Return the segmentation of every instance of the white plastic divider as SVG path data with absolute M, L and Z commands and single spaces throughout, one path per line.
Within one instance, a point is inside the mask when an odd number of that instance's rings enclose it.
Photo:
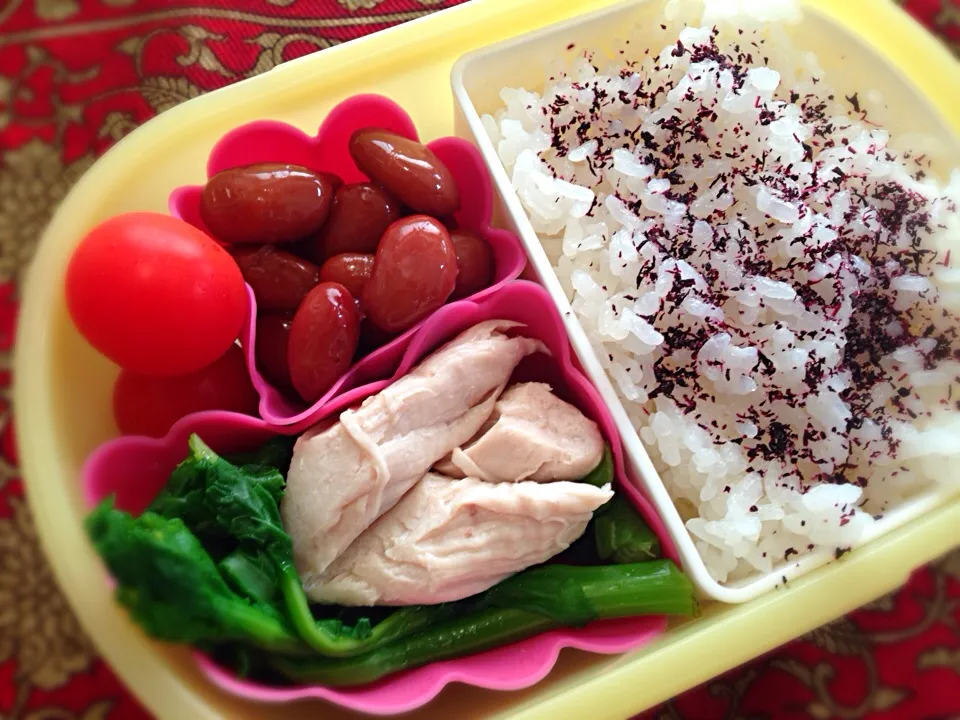
M 456 130 L 459 135 L 473 138 L 485 158 L 502 202 L 500 221 L 512 226 L 524 244 L 534 273 L 556 302 L 579 360 L 607 404 L 622 436 L 630 471 L 656 507 L 679 551 L 684 568 L 703 595 L 724 603 L 742 603 L 766 593 L 835 559 L 833 548 L 815 551 L 739 582 L 722 584 L 712 577 L 635 428 L 576 316 L 538 237 L 481 122 L 481 114 L 491 113 L 503 106 L 498 94 L 503 86 L 539 90 L 547 76 L 546 68 L 558 59 L 585 47 L 602 52 L 632 27 L 649 27 L 654 37 L 663 17 L 663 4 L 654 0 L 632 0 L 476 51 L 461 58 L 452 69 L 451 80 L 456 103 Z M 925 142 L 924 148 L 939 160 L 934 169 L 960 166 L 960 147 L 946 123 L 920 93 L 873 48 L 817 12 L 807 9 L 804 20 L 794 33 L 798 46 L 817 52 L 835 90 L 853 93 L 869 76 L 872 90 L 879 92 L 883 102 L 873 104 L 870 111 L 887 127 Z M 885 534 L 941 506 L 960 491 L 960 482 L 937 486 L 888 511 L 863 537 L 855 548 Z M 657 51 L 671 41 L 666 39 L 653 47 Z

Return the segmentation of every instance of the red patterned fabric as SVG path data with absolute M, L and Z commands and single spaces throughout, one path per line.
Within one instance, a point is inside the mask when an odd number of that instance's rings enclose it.
M 20 481 L 9 406 L 10 354 L 15 329 L 19 275 L 54 207 L 98 155 L 133 128 L 175 104 L 291 59 L 463 1 L 459 0 L 169 0 L 0 0 L 0 720 L 94 720 L 149 717 L 96 655 L 61 596 L 41 554 Z M 644 715 L 643 719 L 875 719 L 960 718 L 960 552 L 917 572 L 902 590 Z M 907 9 L 960 53 L 960 0 L 904 0 Z

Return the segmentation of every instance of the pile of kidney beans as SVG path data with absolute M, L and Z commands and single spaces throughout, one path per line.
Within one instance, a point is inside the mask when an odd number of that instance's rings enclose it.
M 256 359 L 261 374 L 279 390 L 295 393 L 308 403 L 318 400 L 350 366 L 358 352 L 367 352 L 406 330 L 451 299 L 466 297 L 493 283 L 494 267 L 492 252 L 484 240 L 464 231 L 448 230 L 461 203 L 457 186 L 449 170 L 427 146 L 381 129 L 369 128 L 355 131 L 348 146 L 356 165 L 371 181 L 344 185 L 339 177 L 295 165 L 266 163 L 228 169 L 210 178 L 203 191 L 199 212 L 210 233 L 228 247 L 255 295 L 258 307 Z

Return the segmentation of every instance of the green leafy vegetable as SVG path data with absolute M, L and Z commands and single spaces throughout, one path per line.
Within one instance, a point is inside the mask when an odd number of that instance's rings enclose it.
M 612 452 L 609 445 L 605 445 L 603 456 L 599 464 L 580 481 L 598 487 L 602 487 L 613 482 L 614 470 Z
M 216 566 L 200 542 L 180 519 L 164 518 L 149 511 L 136 518 L 114 508 L 111 500 L 104 501 L 88 518 L 86 525 L 89 536 L 118 584 L 117 598 L 145 630 L 158 639 L 195 644 L 240 640 L 277 652 L 303 653 L 308 647 L 294 632 L 282 594 L 277 567 L 269 557 L 244 550 L 234 551 Z M 368 651 L 376 646 L 410 634 L 450 615 L 450 607 L 411 607 L 398 610 L 374 626 L 364 617 L 351 626 L 335 618 L 315 621 L 304 598 L 303 616 L 314 627 L 310 632 L 323 643 L 326 654 L 347 655 Z M 302 597 L 302 588 L 293 597 Z
M 348 658 L 272 658 L 271 663 L 277 670 L 294 681 L 340 686 L 362 685 L 396 672 L 506 644 L 566 624 L 556 618 L 526 609 L 485 606 L 482 598 L 476 609 L 364 654 Z M 551 586 L 559 591 L 561 586 L 575 585 L 596 619 L 655 614 L 694 614 L 697 608 L 692 583 L 669 561 L 661 560 L 642 564 L 599 567 L 552 566 L 525 571 L 514 578 L 529 574 L 535 578 L 532 584 L 543 583 L 536 594 L 539 599 Z M 523 600 L 522 591 L 512 597 Z
M 219 562 L 218 568 L 222 576 L 235 591 L 255 604 L 276 608 L 280 602 L 276 568 L 265 556 L 237 549 Z
M 215 453 L 197 436 L 193 434 L 189 441 L 190 455 L 175 468 L 166 485 L 151 505 L 148 510 L 168 518 L 180 518 L 199 537 L 223 535 L 224 529 L 207 499 L 207 490 L 211 483 L 218 482 L 225 484 L 242 477 L 246 483 L 261 486 L 278 505 L 285 489 L 285 479 L 278 468 L 267 464 L 252 464 L 238 467 L 222 459 Z M 250 456 L 263 461 L 272 458 L 277 459 L 278 451 L 263 450 Z
M 592 522 L 597 551 L 601 560 L 621 564 L 637 563 L 657 558 L 660 552 L 659 539 L 646 524 L 628 499 L 620 495 L 616 495 L 594 515 Z
M 285 482 L 277 469 L 257 466 L 236 467 L 222 458 L 207 446 L 198 436 L 194 435 L 189 441 L 193 456 L 202 470 L 199 475 L 203 485 L 203 505 L 207 513 L 226 534 L 250 548 L 256 548 L 266 553 L 281 570 L 288 564 L 292 566 L 292 542 L 282 526 L 278 504 Z
M 194 434 L 189 440 L 190 455 L 173 473 L 171 481 L 151 507 L 156 512 L 166 515 L 180 513 L 185 524 L 204 537 L 231 538 L 239 549 L 221 561 L 221 568 L 232 585 L 248 598 L 259 600 L 263 594 L 263 573 L 272 577 L 283 604 L 286 615 L 299 636 L 318 653 L 333 656 L 346 656 L 365 651 L 377 643 L 429 624 L 433 619 L 421 612 L 401 611 L 374 627 L 364 618 L 351 626 L 335 619 L 316 620 L 312 614 L 293 561 L 292 541 L 283 528 L 278 505 L 286 482 L 276 468 L 259 465 L 235 466 L 217 454 Z
M 180 519 L 196 534 L 206 534 L 216 526 L 207 512 L 203 502 L 205 487 L 203 476 L 202 460 L 191 455 L 175 468 L 163 489 L 148 508 L 149 512 L 170 519 Z
M 190 643 L 213 651 L 243 672 L 281 672 L 292 679 L 347 686 L 366 683 L 391 673 L 513 641 L 553 627 L 583 625 L 595 619 L 653 613 L 690 614 L 697 610 L 691 583 L 668 561 L 593 567 L 549 565 L 529 569 L 472 598 L 452 603 L 370 611 L 328 609 L 330 616 L 318 619 L 313 615 L 294 566 L 292 542 L 282 525 L 279 509 L 285 483 L 280 468 L 289 464 L 289 438 L 237 459 L 242 465 L 231 463 L 193 435 L 188 457 L 178 466 L 150 510 L 136 519 L 104 502 L 88 517 L 87 530 L 118 584 L 117 598 L 148 633 L 165 640 Z M 626 501 L 615 498 L 593 520 L 597 549 L 617 562 L 650 557 L 657 552 L 656 540 Z M 608 447 L 600 464 L 584 481 L 603 486 L 612 481 L 613 459 Z
M 276 436 L 253 452 L 237 453 L 223 456 L 227 461 L 236 466 L 257 466 L 275 468 L 284 476 L 287 474 L 293 453 L 296 437 L 286 436 Z
M 200 542 L 179 519 L 170 519 L 148 512 L 135 519 L 128 514 L 115 509 L 111 500 L 106 500 L 98 506 L 86 521 L 87 532 L 118 584 L 117 600 L 127 607 L 136 621 L 154 637 L 173 642 L 201 643 L 207 641 L 244 640 L 268 650 L 298 651 L 303 645 L 277 617 L 253 606 L 230 590 Z
M 479 605 L 523 610 L 549 618 L 563 625 L 582 626 L 597 618 L 594 608 L 588 599 L 581 584 L 571 577 L 568 566 L 550 565 L 531 568 L 508 578 L 481 595 Z
M 380 638 L 374 638 L 369 621 L 360 621 L 351 627 L 337 620 L 314 620 L 294 563 L 291 539 L 282 526 L 275 489 L 278 483 L 269 474 L 280 475 L 276 469 L 267 470 L 259 466 L 236 467 L 216 454 L 195 435 L 189 440 L 193 456 L 204 470 L 201 474 L 205 483 L 204 504 L 222 530 L 237 541 L 246 552 L 258 552 L 264 554 L 276 569 L 277 579 L 288 617 L 301 638 L 316 651 L 324 655 L 339 656 L 356 654 Z

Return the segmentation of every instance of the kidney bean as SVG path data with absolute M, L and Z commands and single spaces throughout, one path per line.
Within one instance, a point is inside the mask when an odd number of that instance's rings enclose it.
M 451 215 L 459 208 L 460 202 L 455 180 L 449 170 L 435 154 L 423 144 L 381 129 L 369 128 L 356 131 L 350 140 L 350 152 L 359 169 L 373 180 L 379 183 L 413 211 L 439 217 Z
M 451 234 L 459 229 L 458 222 L 455 217 L 451 215 L 452 216 L 439 217 L 437 218 L 445 227 Z
M 370 183 L 357 183 L 342 186 L 335 195 L 328 220 L 318 237 L 319 247 L 319 257 L 326 259 L 345 253 L 374 253 L 381 238 L 387 227 L 401 217 L 401 204 L 382 188 Z
M 344 183 L 341 177 L 334 173 L 321 171 L 316 173 L 318 176 L 329 184 L 333 193 L 334 193 L 342 187 Z
M 359 355 L 364 356 L 387 344 L 397 336 L 395 333 L 389 333 L 374 325 L 368 318 L 364 318 L 361 324 L 360 337 L 358 352 Z
M 316 248 L 316 237 L 310 237 L 296 242 L 280 244 L 274 246 L 312 263 L 321 264 L 323 259 L 317 257 Z
M 232 253 L 246 281 L 252 288 L 256 297 L 259 310 L 268 311 L 295 312 L 306 295 L 319 281 L 319 267 L 292 254 L 269 245 L 257 248 L 240 247 L 234 249 Z
M 257 318 L 255 355 L 257 368 L 266 380 L 277 389 L 287 391 L 292 390 L 293 386 L 291 381 L 288 360 L 288 345 L 292 319 L 283 315 L 263 315 Z
M 344 253 L 331 258 L 324 263 L 320 270 L 320 280 L 341 283 L 356 298 L 360 298 L 364 287 L 371 276 L 374 263 L 374 254 Z
M 319 399 L 350 366 L 356 352 L 359 340 L 360 317 L 354 299 L 346 288 L 335 282 L 321 282 L 307 295 L 292 321 L 288 346 L 288 365 L 293 386 L 306 402 L 312 403 Z
M 401 332 L 411 327 L 424 317 L 444 304 L 454 289 L 457 276 L 457 267 L 454 247 L 446 228 L 438 221 L 422 214 L 397 221 L 387 229 L 378 247 L 370 280 L 366 284 L 362 297 L 362 305 L 369 319 L 381 329 L 389 333 Z
M 327 219 L 334 192 L 330 177 L 326 174 L 319 174 L 300 166 L 276 163 L 262 163 L 225 170 L 209 179 L 203 191 L 200 204 L 200 214 L 207 227 L 216 238 L 226 243 L 274 243 L 291 242 L 317 232 Z
M 456 231 L 451 234 L 451 239 L 455 250 L 458 272 L 455 289 L 451 297 L 456 299 L 467 297 L 491 285 L 494 277 L 494 261 L 492 252 L 488 243 L 473 234 L 462 231 Z

